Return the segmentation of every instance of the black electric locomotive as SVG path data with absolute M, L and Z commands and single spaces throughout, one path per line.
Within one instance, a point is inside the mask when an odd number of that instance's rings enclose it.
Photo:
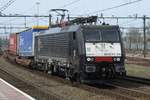
M 53 74 L 62 75 L 68 78 L 77 80 L 81 82 L 92 82 L 99 81 L 103 79 L 107 79 L 112 78 L 116 76 L 123 76 L 127 73 L 126 72 L 124 65 L 124 59 L 125 57 L 122 43 L 120 31 L 119 26 L 107 25 L 69 25 L 71 26 L 60 27 L 50 28 L 49 30 L 41 32 L 36 34 L 35 39 L 35 56 L 34 60 L 36 65 L 35 67 L 41 68 L 48 72 L 49 73 Z

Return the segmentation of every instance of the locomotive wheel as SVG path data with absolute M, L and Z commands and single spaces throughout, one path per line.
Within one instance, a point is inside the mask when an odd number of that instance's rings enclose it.
M 69 69 L 66 68 L 65 75 L 65 77 L 68 81 L 69 79 Z
M 107 76 L 108 74 L 107 78 L 109 79 L 113 79 L 114 75 L 113 76 L 113 72 L 111 68 L 108 69 L 108 73 Z
M 65 74 L 66 79 L 70 80 L 73 84 L 74 81 L 76 81 L 76 74 L 73 74 L 73 69 L 68 69 L 70 68 L 66 69 Z
M 126 72 L 123 72 L 122 75 L 122 77 L 126 77 Z
M 48 70 L 48 74 L 53 75 L 54 75 L 54 66 L 52 65 L 51 64 Z
M 32 63 L 31 67 L 32 65 L 31 69 L 36 70 L 37 70 L 37 64 L 36 63 Z
M 48 71 L 48 64 L 46 62 L 44 65 L 44 72 L 47 73 Z
M 48 74 L 53 75 L 53 74 L 52 70 L 48 70 Z
M 83 84 L 84 83 L 82 74 L 77 74 L 76 79 L 78 83 Z

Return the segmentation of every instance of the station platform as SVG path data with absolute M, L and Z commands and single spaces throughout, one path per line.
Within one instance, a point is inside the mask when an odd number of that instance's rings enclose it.
M 18 89 L 7 82 L 0 78 L 0 100 L 36 100 L 27 94 Z

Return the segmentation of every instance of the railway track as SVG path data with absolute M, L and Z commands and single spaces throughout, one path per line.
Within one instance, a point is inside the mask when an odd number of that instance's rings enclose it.
M 137 77 L 133 76 L 127 76 L 123 79 L 130 81 L 136 82 L 148 85 L 150 85 L 150 79 Z
M 128 76 L 123 79 L 119 79 L 121 78 L 112 81 L 110 82 L 105 83 L 105 85 L 110 86 L 116 88 L 115 90 L 114 88 L 114 92 L 118 93 L 116 92 L 118 92 L 127 96 L 130 96 L 136 99 L 137 100 L 149 100 L 150 98 L 150 80 L 148 79 L 136 77 L 130 76 Z
M 111 95 L 109 94 L 113 95 L 111 94 L 117 95 L 121 97 L 123 97 L 129 100 L 149 100 L 150 98 L 150 80 L 148 79 L 136 77 L 130 76 L 128 76 L 123 79 L 118 79 L 107 82 L 104 83 L 103 87 L 108 87 L 106 88 L 110 91 L 109 92 L 107 91 L 108 94 Z M 100 85 L 100 87 L 96 85 L 96 86 L 93 87 L 99 88 L 102 91 L 105 91 L 105 89 L 103 90 L 103 89 Z
M 97 86 L 86 86 L 88 85 L 84 86 L 81 86 L 79 87 L 88 91 L 99 93 L 103 93 L 105 95 L 112 96 L 110 97 L 115 97 L 116 99 L 114 100 L 136 100 L 136 98 L 131 96 L 127 95 L 124 94 L 119 92 L 120 91 L 114 92 L 116 91 L 115 88 L 107 84 L 106 86 L 106 84 L 104 85 L 99 86 L 101 87 Z
M 53 85 L 50 85 L 48 82 L 49 82 L 48 79 L 52 81 L 54 80 L 58 82 L 60 82 L 64 84 L 66 84 L 67 88 L 72 87 L 74 87 L 80 89 L 85 92 L 86 91 L 90 92 L 89 96 L 90 95 L 93 97 L 91 98 L 95 98 L 98 96 L 96 95 L 101 95 L 101 100 L 103 99 L 112 100 L 149 100 L 150 96 L 148 93 L 148 91 L 150 92 L 149 90 L 145 91 L 142 92 L 142 89 L 131 89 L 117 85 L 116 85 L 112 83 L 107 83 L 103 85 L 95 85 L 95 86 L 79 84 L 81 85 L 77 84 L 79 83 L 74 83 L 74 85 L 68 81 L 62 78 L 55 76 L 51 76 L 45 73 L 39 71 L 35 71 L 19 66 L 21 65 L 16 65 L 17 68 L 27 71 L 35 75 L 40 77 L 40 76 L 44 77 L 44 80 L 43 81 L 47 80 L 48 81 L 44 83 L 45 82 L 37 82 L 38 85 L 42 87 L 41 85 L 45 85 L 45 87 L 53 87 Z M 55 88 L 60 87 L 62 86 L 60 85 L 55 85 L 57 87 Z M 92 100 L 96 100 L 95 99 L 92 99 Z M 36 84 L 35 82 L 34 86 Z M 117 83 L 120 84 L 122 83 Z M 100 99 L 96 99 L 97 100 L 98 100 Z M 48 98 L 47 100 L 49 100 Z M 9 71 L 10 73 L 10 70 Z M 63 86 L 62 87 L 63 89 Z
M 125 95 L 118 92 L 117 93 L 112 90 L 115 89 L 111 87 L 113 86 L 110 86 L 106 85 L 108 86 L 101 84 L 101 86 L 99 87 L 96 86 L 98 85 L 94 86 L 82 84 L 76 83 L 78 82 L 70 83 L 70 81 L 64 79 L 56 76 L 50 76 L 45 73 L 38 71 L 33 72 L 38 75 L 41 75 L 48 78 L 55 80 L 59 82 L 61 82 L 70 86 L 76 87 L 90 92 L 93 93 L 100 95 L 108 96 L 110 97 L 114 97 L 115 99 L 116 100 L 136 100 L 134 97 Z M 113 98 L 111 99 L 113 100 Z
M 46 94 L 47 92 L 57 97 L 62 97 L 58 100 L 84 100 L 82 99 L 91 100 L 101 100 L 105 99 L 110 100 L 116 100 L 116 97 L 110 97 L 106 95 L 102 95 L 100 92 L 99 94 L 96 92 L 91 92 L 73 85 L 73 84 L 70 83 L 70 81 L 64 79 L 56 76 L 51 76 L 45 73 L 38 71 L 31 70 L 27 68 L 18 65 L 12 66 L 14 67 L 14 69 L 10 69 L 11 65 L 10 68 L 7 64 L 7 62 L 3 63 L 3 65 L 6 65 L 2 68 L 0 63 L 0 69 L 3 69 L 11 74 L 14 74 L 14 70 L 16 74 L 18 74 L 17 78 L 18 77 L 19 77 L 22 79 L 26 78 L 25 80 L 26 82 L 28 79 L 28 83 L 29 83 L 35 86 L 35 87 L 39 87 L 41 90 L 45 90 Z M 52 100 L 50 99 L 45 99 L 46 100 Z M 23 75 L 20 76 L 19 73 Z M 43 99 L 39 99 L 39 100 L 43 100 Z
M 37 100 L 62 100 L 60 99 L 59 99 L 42 91 L 38 89 L 34 86 L 23 81 L 10 74 L 6 71 L 2 69 L 0 69 L 0 78 L 1 78 L 8 82 L 19 89 L 27 93 L 33 97 Z
M 111 81 L 108 81 L 103 83 L 103 85 L 94 85 L 86 86 L 82 89 L 87 88 L 89 88 L 86 90 L 91 90 L 92 93 L 94 90 L 99 91 L 103 91 L 103 93 L 108 93 L 106 94 L 112 96 L 116 96 L 120 97 L 119 100 L 120 100 L 120 98 L 127 100 L 149 100 L 150 98 L 150 86 L 146 84 L 137 83 L 134 81 L 135 82 L 131 81 L 129 82 L 125 80 L 115 80 Z M 95 87 L 95 89 L 92 88 Z
M 112 83 L 105 83 L 106 86 L 109 86 L 115 89 L 113 90 L 114 92 L 115 93 L 119 93 L 127 97 L 129 97 L 133 99 L 134 100 L 149 100 L 150 98 L 150 92 L 149 94 L 150 90 L 148 93 L 148 91 L 146 92 L 142 90 L 144 89 L 136 88 L 128 88 L 123 86 L 119 86 L 120 82 L 119 84 L 114 83 L 116 84 Z

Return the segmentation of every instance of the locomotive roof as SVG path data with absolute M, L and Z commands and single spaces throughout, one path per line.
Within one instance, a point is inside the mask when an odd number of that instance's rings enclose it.
M 80 27 L 85 28 L 93 28 L 98 29 L 96 28 L 101 29 L 106 29 L 104 28 L 109 29 L 118 29 L 120 27 L 117 25 L 84 25 Z
M 71 32 L 75 32 L 81 29 L 82 28 L 87 28 L 102 29 L 106 29 L 104 28 L 109 29 L 117 29 L 120 27 L 117 25 L 70 25 L 72 26 L 61 27 L 49 28 L 49 30 L 43 31 L 36 34 L 36 36 L 40 35 L 53 34 L 62 33 L 67 32 L 65 33 Z
M 78 25 L 72 25 L 74 26 L 61 27 L 49 28 L 50 29 L 42 32 L 37 33 L 36 36 L 39 35 L 53 34 L 61 33 L 68 32 L 74 32 L 78 30 L 79 30 L 80 26 Z

